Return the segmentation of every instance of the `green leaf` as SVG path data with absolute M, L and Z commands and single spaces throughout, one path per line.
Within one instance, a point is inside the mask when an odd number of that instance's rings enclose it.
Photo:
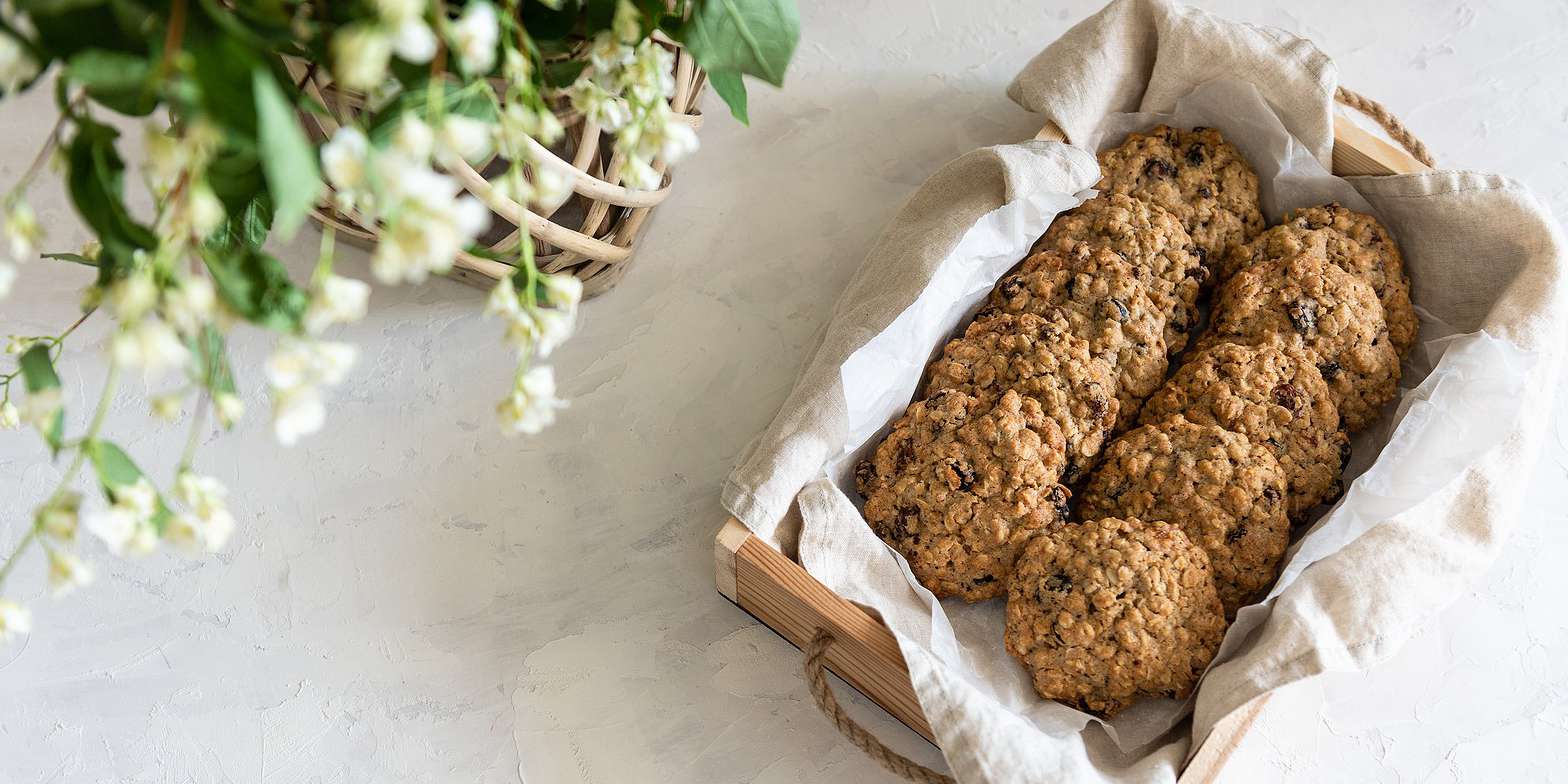
M 102 485 L 111 491 L 115 489 L 136 484 L 145 475 L 120 447 L 111 442 L 96 439 L 86 443 L 85 448 Z
M 262 168 L 266 178 L 274 210 L 273 223 L 284 240 L 289 239 L 300 226 L 316 202 L 321 190 L 320 176 L 313 147 L 300 126 L 295 109 L 267 69 L 259 67 L 253 71 L 253 82 L 259 126 L 259 141 Z
M 144 116 L 150 113 L 157 104 L 156 94 L 147 81 L 152 68 L 146 58 L 135 54 L 97 49 L 86 49 L 71 56 L 66 66 L 68 79 L 84 88 L 89 96 L 103 105 L 120 113 L 133 116 Z
M 735 72 L 710 72 L 708 76 L 709 82 L 717 94 L 722 98 L 729 108 L 733 117 L 744 125 L 749 125 L 747 95 L 742 74 Z
M 209 246 L 203 255 L 219 295 L 227 306 L 252 323 L 281 332 L 297 332 L 309 299 L 307 293 L 294 284 L 281 262 L 258 249 L 250 246 L 226 247 Z
M 27 390 L 30 394 L 49 389 L 61 387 L 61 382 L 56 372 L 49 354 L 49 348 L 43 344 L 34 344 L 19 358 L 19 364 Z
M 793 0 L 706 0 L 695 5 L 690 18 L 679 30 L 680 38 L 700 65 L 709 72 L 735 72 L 753 75 L 781 87 L 785 72 L 799 38 L 799 19 Z
M 119 446 L 109 441 L 96 439 L 86 442 L 83 447 L 91 461 L 107 497 L 113 502 L 116 491 L 135 484 L 146 476 Z M 156 498 L 156 508 L 151 519 L 154 529 L 161 535 L 172 517 L 172 513 L 160 493 Z
M 191 372 L 201 385 L 215 394 L 237 394 L 231 367 L 227 357 L 224 337 L 213 325 L 207 324 L 200 334 L 190 339 L 188 343 L 193 358 Z
M 557 87 L 565 87 L 574 83 L 585 69 L 588 64 L 582 60 L 558 60 L 545 63 L 541 70 L 546 85 Z
M 98 261 L 75 253 L 63 252 L 51 253 L 41 254 L 41 258 L 65 261 L 92 267 L 98 267 Z
M 94 231 L 104 246 L 99 259 L 99 284 L 108 284 L 130 267 L 134 251 L 153 247 L 156 241 L 151 231 L 130 217 L 123 200 L 123 181 L 124 165 L 115 148 L 117 133 L 114 129 L 84 118 L 77 118 L 78 131 L 66 152 L 68 167 L 66 178 L 67 189 L 80 216 Z

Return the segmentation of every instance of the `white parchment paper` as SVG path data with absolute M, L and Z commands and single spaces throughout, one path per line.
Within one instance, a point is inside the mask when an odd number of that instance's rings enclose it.
M 983 217 L 959 242 L 915 303 L 841 365 L 840 374 L 849 415 L 847 440 L 822 479 L 807 485 L 798 498 L 804 525 L 799 547 L 802 564 L 837 593 L 877 608 L 904 644 L 920 646 L 987 698 L 1050 736 L 1063 737 L 1097 723 L 1128 754 L 1161 738 L 1190 711 L 1191 702 L 1147 698 L 1108 722 L 1035 695 L 1025 672 L 1002 648 L 1003 603 L 940 602 L 915 582 L 902 557 L 878 540 L 860 516 L 850 474 L 854 463 L 873 448 L 914 395 L 925 364 L 1010 266 L 1020 259 L 1054 216 L 1093 194 L 1039 193 L 1028 194 Z M 1311 565 L 1351 542 L 1371 527 L 1442 491 L 1466 466 L 1502 442 L 1519 421 L 1523 382 L 1538 357 L 1484 331 L 1460 335 L 1423 313 L 1422 343 L 1407 364 L 1400 397 L 1385 421 L 1357 437 L 1348 492 L 1290 548 L 1281 579 L 1264 603 L 1241 610 L 1215 662 L 1225 661 L 1269 615 L 1273 599 Z M 1284 211 L 1334 200 L 1358 211 L 1375 212 L 1348 182 L 1329 174 L 1305 146 L 1292 137 L 1251 84 L 1225 80 L 1206 83 L 1179 101 L 1172 114 L 1112 114 L 1082 143 L 1096 150 L 1117 144 L 1129 132 L 1160 124 L 1214 126 L 1239 148 L 1258 171 L 1264 214 L 1274 223 Z

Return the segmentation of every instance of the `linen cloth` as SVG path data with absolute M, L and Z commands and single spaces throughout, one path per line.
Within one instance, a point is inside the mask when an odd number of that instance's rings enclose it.
M 1452 171 L 1332 181 L 1378 215 L 1401 245 L 1423 320 L 1423 343 L 1407 365 L 1404 395 L 1386 423 L 1357 439 L 1352 482 L 1343 501 L 1291 547 L 1283 579 L 1265 602 L 1243 610 L 1190 704 L 1146 699 L 1109 724 L 1034 696 L 1021 666 L 999 666 L 1001 604 L 942 604 L 914 582 L 902 560 L 869 532 L 845 487 L 855 457 L 870 448 L 914 392 L 921 365 L 1057 213 L 1075 203 L 1099 176 L 1090 149 L 1031 141 L 979 150 L 956 159 L 926 182 L 895 217 L 843 294 L 816 350 L 775 421 L 751 446 L 723 488 L 723 504 L 757 534 L 787 551 L 797 548 L 804 567 L 839 594 L 877 608 L 898 638 L 922 707 L 959 781 L 1119 780 L 1168 781 L 1218 721 L 1259 694 L 1325 671 L 1364 668 L 1390 655 L 1490 563 L 1508 529 L 1549 418 L 1565 337 L 1564 237 L 1546 209 L 1521 184 L 1493 175 Z M 1236 23 L 1161 0 L 1119 0 L 1065 34 L 1032 61 L 1008 89 L 1013 100 L 1055 122 L 1072 141 L 1093 144 L 1112 114 L 1169 112 L 1215 79 L 1246 79 L 1284 129 L 1322 169 L 1330 164 L 1336 69 L 1311 43 L 1279 31 Z

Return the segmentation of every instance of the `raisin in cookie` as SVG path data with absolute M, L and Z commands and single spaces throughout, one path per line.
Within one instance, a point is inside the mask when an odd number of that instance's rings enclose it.
M 1088 200 L 1078 207 L 1057 217 L 1048 230 L 1035 244 L 1031 253 L 1049 249 L 1069 254 L 1081 241 L 1106 248 L 1131 264 L 1165 322 L 1164 337 L 1168 352 L 1173 355 L 1182 351 L 1198 321 L 1197 301 L 1208 278 L 1208 269 L 1199 263 L 1195 245 L 1179 220 L 1160 206 L 1121 194 L 1107 194 Z
M 1078 511 L 1083 518 L 1119 517 L 1173 523 L 1207 553 L 1219 596 L 1228 617 L 1274 581 L 1276 569 L 1288 543 L 1290 526 L 1286 512 L 1285 475 L 1268 449 L 1214 425 L 1192 424 L 1179 416 L 1126 433 L 1106 448 L 1100 463 L 1083 492 Z
M 1200 348 L 1223 342 L 1257 344 L 1280 340 L 1284 345 L 1303 349 L 1319 368 L 1347 430 L 1354 432 L 1374 422 L 1382 406 L 1394 397 L 1400 375 L 1399 357 L 1389 338 L 1381 304 L 1369 284 L 1316 255 L 1306 253 L 1249 267 L 1225 283 L 1217 299 L 1210 329 L 1199 342 Z
M 1211 424 L 1242 435 L 1271 451 L 1286 476 L 1289 513 L 1295 518 L 1338 492 L 1340 472 L 1349 455 L 1348 439 L 1339 428 L 1339 416 L 1318 369 L 1302 352 L 1279 345 L 1247 346 L 1223 342 L 1191 356 L 1143 407 L 1141 421 L 1148 425 L 1179 415 L 1196 424 Z
M 1000 312 L 1016 314 L 1030 313 L 1051 317 L 1059 311 L 1075 333 L 1088 340 L 1090 351 L 1117 369 L 1118 426 L 1127 427 L 1134 421 L 1141 401 L 1156 390 L 1164 378 L 1169 363 L 1163 335 L 1164 319 L 1131 265 L 1111 250 L 1080 243 L 1071 252 L 1044 251 L 1027 258 L 1018 270 L 1001 279 L 989 297 L 988 306 Z
M 1258 178 L 1237 149 L 1223 139 L 1217 129 L 1198 127 L 1185 131 L 1161 125 L 1146 133 L 1131 133 L 1122 145 L 1099 154 L 1102 178 L 1096 186 L 1097 190 L 1131 195 L 1159 205 L 1181 220 L 1202 254 L 1201 262 L 1217 266 L 1230 246 L 1245 242 L 1264 229 L 1265 223 L 1258 205 Z
M 1352 211 L 1335 203 L 1293 211 L 1282 224 L 1269 229 L 1245 245 L 1232 248 L 1225 261 L 1221 276 L 1228 277 L 1245 268 L 1265 261 L 1293 256 L 1305 252 L 1319 255 L 1370 284 L 1384 308 L 1390 339 L 1401 356 L 1406 354 L 1415 342 L 1419 325 L 1410 297 L 1410 286 L 1399 249 L 1384 227 L 1372 216 Z
M 946 389 L 977 398 L 987 408 L 1011 389 L 1039 404 L 1045 416 L 1056 424 L 1065 442 L 1062 481 L 1070 483 L 1086 476 L 1116 420 L 1118 408 L 1114 370 L 1105 362 L 1089 353 L 1087 341 L 1073 334 L 1063 317 L 1048 318 L 1031 314 L 998 314 L 973 321 L 963 337 L 951 340 L 931 366 L 925 394 L 933 396 Z
M 1033 534 L 1064 518 L 1068 492 L 1056 483 L 1064 460 L 1060 429 L 1042 414 L 1039 404 L 1009 391 L 987 412 L 976 398 L 946 390 L 928 399 L 912 404 L 871 459 L 856 466 L 856 486 L 865 498 L 864 517 L 878 536 L 905 556 L 916 578 L 939 597 L 956 596 L 972 602 L 1001 595 L 1018 551 Z
M 1030 542 L 1019 559 L 1007 592 L 1005 648 L 1029 670 L 1036 691 L 1043 696 L 1109 717 L 1129 705 L 1139 694 L 1180 698 L 1187 696 L 1216 652 L 1226 626 L 1205 553 L 1173 525 L 1106 518 L 1077 525 L 1054 526 Z

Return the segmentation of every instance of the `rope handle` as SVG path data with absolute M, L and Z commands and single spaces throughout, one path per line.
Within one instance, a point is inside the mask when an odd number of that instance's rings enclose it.
M 953 777 L 929 769 L 905 757 L 890 749 L 845 713 L 831 690 L 827 677 L 825 656 L 835 639 L 829 631 L 819 628 L 805 647 L 804 674 L 816 705 L 830 720 L 844 737 L 888 771 L 916 784 L 957 784 Z
M 1337 101 L 1361 112 L 1377 122 L 1384 130 L 1412 156 L 1428 167 L 1435 168 L 1435 162 L 1425 144 L 1405 127 L 1403 123 L 1380 103 L 1347 88 L 1340 86 L 1336 88 L 1335 97 Z

